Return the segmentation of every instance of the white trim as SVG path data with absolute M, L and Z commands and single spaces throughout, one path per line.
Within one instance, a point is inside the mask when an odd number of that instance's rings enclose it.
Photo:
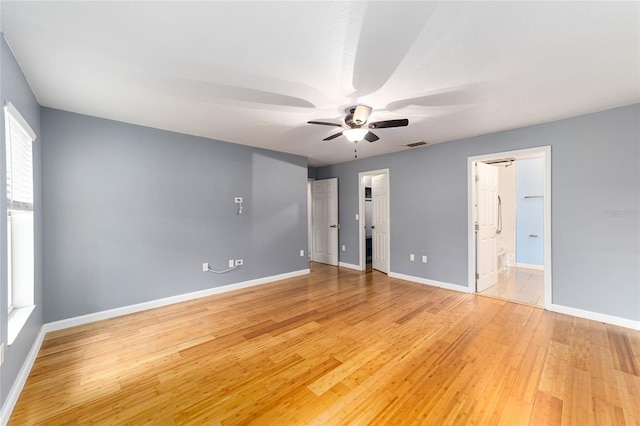
M 0 411 L 0 424 L 5 425 L 7 424 L 9 420 L 25 384 L 34 364 L 44 339 L 46 332 L 45 327 L 42 326 L 14 382 Z
M 308 274 L 311 273 L 309 269 L 301 270 L 252 280 L 179 295 L 169 297 L 108 310 L 52 322 L 43 325 L 46 332 L 56 331 L 76 326 L 129 314 L 186 301 L 217 294 L 286 279 Z
M 360 271 L 362 270 L 359 265 L 356 265 L 344 262 L 339 262 L 339 267 L 343 267 Z
M 547 308 L 548 310 L 559 313 L 573 316 L 623 327 L 636 330 L 640 330 L 640 321 L 633 320 L 605 314 L 570 307 L 556 304 L 550 304 Z
M 21 125 L 33 142 L 38 138 L 36 134 L 26 120 L 12 103 L 6 100 L 5 105 L 5 111 L 14 119 Z M 7 126 L 7 123 L 4 124 Z
M 390 272 L 388 275 L 389 277 L 394 278 L 415 282 L 421 284 L 427 285 L 460 292 L 467 293 L 474 293 L 470 288 L 463 285 L 458 285 L 429 279 L 425 279 L 420 277 L 416 277 L 394 272 Z
M 209 289 L 170 297 L 123 307 L 67 319 L 44 324 L 41 328 L 27 356 L 0 412 L 0 424 L 5 425 L 7 424 L 28 377 L 32 369 L 44 339 L 46 333 L 84 324 L 159 307 L 207 296 L 226 292 L 309 274 L 310 268 L 291 272 Z
M 7 327 L 8 331 L 7 342 L 9 346 L 12 345 L 29 318 L 31 314 L 35 308 L 35 304 L 27 307 L 14 308 L 12 312 L 9 314 Z
M 542 265 L 531 264 L 521 263 L 516 263 L 516 266 L 522 268 L 537 270 L 542 271 L 544 270 L 544 266 Z
M 544 299 L 545 309 L 551 309 L 552 301 L 552 276 L 551 213 L 551 201 L 552 197 L 551 188 L 551 146 L 543 146 L 533 148 L 503 152 L 493 153 L 468 157 L 468 174 L 467 178 L 468 188 L 468 287 L 472 293 L 476 291 L 476 282 L 475 278 L 476 258 L 473 199 L 475 190 L 474 185 L 474 162 L 506 157 L 515 157 L 519 159 L 544 157 L 544 189 L 545 187 L 543 228 L 544 246 Z
M 366 236 L 364 226 L 362 226 L 363 220 L 365 216 L 365 186 L 363 180 L 364 176 L 374 176 L 383 174 L 386 175 L 387 191 L 388 198 L 387 201 L 387 242 L 387 259 L 386 270 L 390 272 L 390 241 L 391 237 L 390 222 L 390 204 L 391 191 L 390 180 L 390 172 L 389 167 L 385 169 L 381 169 L 361 172 L 358 175 L 358 191 L 359 195 L 358 199 L 359 205 L 359 218 L 358 222 L 359 232 L 359 241 L 358 245 L 359 249 L 359 270 L 364 271 L 366 268 Z

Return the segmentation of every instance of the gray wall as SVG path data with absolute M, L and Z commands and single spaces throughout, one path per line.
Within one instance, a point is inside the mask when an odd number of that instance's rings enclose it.
M 348 249 L 340 254 L 340 261 L 358 265 L 358 224 L 353 217 L 358 211 L 358 172 L 390 168 L 391 271 L 463 286 L 468 286 L 467 221 L 467 157 L 472 156 L 548 145 L 552 145 L 552 223 L 553 303 L 633 320 L 640 320 L 640 104 L 529 127 L 419 148 L 404 152 L 318 168 L 315 175 L 319 179 L 333 177 L 339 178 L 340 242 Z M 409 253 L 429 255 L 429 263 L 409 262 Z M 378 143 L 394 136 L 391 130 Z
M 7 347 L 5 361 L 0 370 L 0 395 L 3 406 L 12 386 L 43 323 L 42 246 L 42 218 L 41 155 L 42 141 L 40 127 L 40 107 L 5 40 L 0 32 L 0 90 L 3 106 L 5 101 L 10 101 L 27 121 L 38 137 L 33 146 L 34 178 L 35 264 L 34 300 L 36 307 L 24 327 L 12 345 Z M 7 279 L 7 253 L 6 238 L 7 226 L 6 215 L 0 222 L 0 241 L 5 242 L 0 245 L 0 339 L 6 346 L 7 342 Z M 4 114 L 3 109 L 0 113 L 1 118 L 0 139 L 0 176 L 6 176 Z M 6 185 L 3 181 L 0 199 L 0 210 L 4 216 L 6 210 Z
M 306 269 L 308 259 L 299 255 L 299 250 L 307 248 L 306 158 L 174 133 L 50 109 L 42 108 L 44 199 L 44 320 L 48 322 L 224 285 Z M 209 262 L 213 269 L 226 269 L 228 259 L 241 259 L 246 263 L 238 269 L 221 275 L 202 272 L 202 263 Z M 237 216 L 235 196 L 244 197 L 244 212 Z

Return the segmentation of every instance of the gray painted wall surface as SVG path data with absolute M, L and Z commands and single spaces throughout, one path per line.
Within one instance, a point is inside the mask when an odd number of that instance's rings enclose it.
M 5 101 L 10 101 L 18 110 L 38 137 L 33 146 L 34 178 L 34 206 L 35 246 L 34 300 L 36 307 L 13 344 L 6 348 L 5 362 L 0 369 L 0 393 L 3 406 L 12 386 L 43 323 L 42 254 L 42 216 L 41 155 L 42 141 L 40 127 L 40 107 L 5 40 L 0 32 L 0 90 L 3 106 Z M 7 345 L 7 284 L 7 246 L 4 242 L 0 247 L 0 340 Z M 6 210 L 6 186 L 4 179 L 6 175 L 6 156 L 4 122 L 4 109 L 0 113 L 1 118 L 0 139 L 0 175 L 3 179 L 0 201 L 0 210 L 4 216 Z M 0 220 L 0 241 L 6 242 L 7 224 L 6 215 L 4 219 Z
M 224 285 L 306 269 L 308 260 L 298 254 L 301 249 L 307 250 L 306 158 L 153 129 L 50 109 L 42 108 L 44 200 L 44 299 L 44 320 L 48 322 Z M 227 269 L 227 259 L 241 259 L 246 263 L 238 269 L 221 275 L 202 272 L 202 263 L 209 262 L 213 269 Z M 238 216 L 235 196 L 244 197 L 244 212 Z
M 318 179 L 334 177 L 339 178 L 340 232 L 340 245 L 346 245 L 347 250 L 340 253 L 340 261 L 358 265 L 358 224 L 353 217 L 358 211 L 358 172 L 390 168 L 391 271 L 462 286 L 468 286 L 467 221 L 467 157 L 548 145 L 552 145 L 552 223 L 553 303 L 633 320 L 640 319 L 640 103 L 630 106 L 529 127 L 419 148 L 399 153 L 319 168 L 315 171 Z M 415 253 L 418 259 L 424 254 L 428 255 L 429 263 L 409 262 L 409 253 Z M 378 143 L 384 143 L 394 135 L 390 130 Z

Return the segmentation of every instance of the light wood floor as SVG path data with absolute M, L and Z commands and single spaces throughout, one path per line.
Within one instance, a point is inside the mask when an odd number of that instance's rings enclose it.
M 199 299 L 48 334 L 11 419 L 10 425 L 119 424 L 141 425 L 262 424 L 266 425 L 415 424 L 595 425 L 640 424 L 640 332 L 549 312 L 534 307 L 397 280 L 375 271 L 366 273 L 314 264 L 310 275 Z

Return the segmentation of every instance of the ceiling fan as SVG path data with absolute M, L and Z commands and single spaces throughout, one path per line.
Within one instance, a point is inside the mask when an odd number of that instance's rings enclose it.
M 408 119 L 402 119 L 386 120 L 367 123 L 373 108 L 363 105 L 357 105 L 347 109 L 347 113 L 344 119 L 344 124 L 319 121 L 308 121 L 308 124 L 325 125 L 345 128 L 345 130 L 322 139 L 326 141 L 331 140 L 343 135 L 350 141 L 356 143 L 364 139 L 370 142 L 375 142 L 380 138 L 369 130 L 371 129 L 401 127 L 408 125 Z

